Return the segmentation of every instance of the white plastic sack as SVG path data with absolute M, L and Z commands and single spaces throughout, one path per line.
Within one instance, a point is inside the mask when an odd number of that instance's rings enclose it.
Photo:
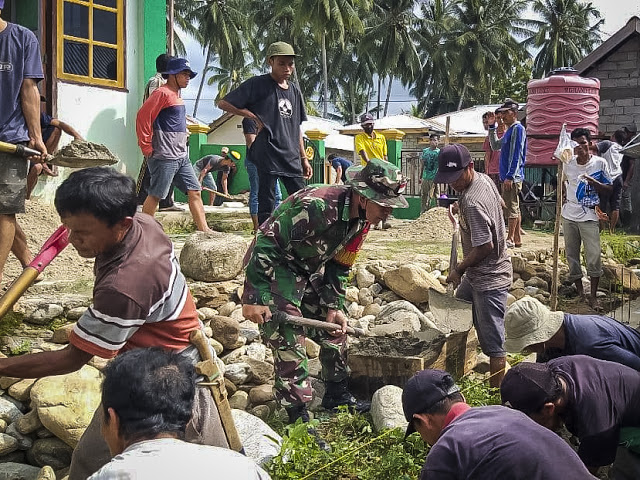
M 560 161 L 566 164 L 574 155 L 573 150 L 577 143 L 571 140 L 569 133 L 566 130 L 566 122 L 562 127 L 559 138 L 559 142 L 554 152 L 554 157 Z

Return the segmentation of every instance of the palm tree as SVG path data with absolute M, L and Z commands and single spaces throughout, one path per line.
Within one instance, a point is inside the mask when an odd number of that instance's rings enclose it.
M 534 0 L 532 10 L 542 18 L 535 22 L 538 28 L 537 32 L 529 36 L 524 42 L 524 46 L 540 49 L 534 60 L 533 72 L 534 76 L 541 78 L 556 67 L 571 66 L 580 60 L 597 45 L 601 42 L 601 33 L 600 28 L 605 20 L 601 18 L 600 12 L 590 3 L 584 3 L 577 0 Z
M 353 35 L 361 33 L 364 27 L 361 20 L 362 12 L 370 8 L 372 0 L 292 0 L 276 0 L 276 5 L 290 5 L 294 12 L 294 33 L 300 35 L 312 35 L 320 40 L 321 48 L 323 117 L 327 116 L 329 97 L 327 55 L 327 41 L 334 41 L 343 46 L 348 33 Z
M 460 90 L 458 109 L 462 107 L 466 96 L 469 95 L 469 100 L 474 101 L 486 99 L 491 89 L 489 80 L 497 75 L 506 75 L 506 66 L 510 66 L 515 62 L 524 60 L 528 54 L 516 37 L 524 37 L 532 34 L 530 21 L 521 18 L 527 6 L 525 0 L 459 0 L 453 6 L 453 13 L 456 19 L 449 38 L 451 51 L 457 51 L 456 59 L 452 63 L 452 73 Z
M 361 44 L 360 55 L 369 54 L 374 60 L 379 77 L 387 77 L 388 82 L 387 97 L 384 109 L 384 115 L 387 114 L 392 83 L 394 78 L 401 78 L 411 81 L 416 77 L 421 67 L 421 63 L 416 47 L 418 19 L 414 11 L 414 0 L 374 0 L 372 12 L 367 18 L 367 25 Z M 401 64 L 402 68 L 398 68 Z
M 196 116 L 200 96 L 205 80 L 205 74 L 209 70 L 212 57 L 216 56 L 220 64 L 233 65 L 238 59 L 246 44 L 247 18 L 243 11 L 244 2 L 240 0 L 183 0 L 180 15 L 184 22 L 196 26 L 197 34 L 193 36 L 202 45 L 205 56 L 205 62 L 198 92 L 194 106 L 193 116 Z
M 253 75 L 255 70 L 255 64 L 251 63 L 241 64 L 245 62 L 236 61 L 235 65 L 243 65 L 239 67 L 233 66 L 228 67 L 222 66 L 211 66 L 209 70 L 214 73 L 208 78 L 207 84 L 210 85 L 217 84 L 218 93 L 214 101 L 216 103 L 223 98 L 231 91 L 235 89 L 244 81 Z

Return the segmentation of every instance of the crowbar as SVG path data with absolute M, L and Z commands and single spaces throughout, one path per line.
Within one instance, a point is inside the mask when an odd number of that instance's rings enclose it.
M 26 266 L 21 274 L 11 284 L 8 289 L 0 298 L 0 319 L 9 311 L 24 292 L 28 289 L 38 276 L 49 264 L 69 243 L 68 236 L 68 229 L 62 224 L 46 241 L 40 251 L 32 261 Z
M 334 332 L 340 330 L 341 326 L 338 324 L 301 317 L 293 316 L 281 311 L 277 311 L 272 314 L 271 321 L 279 323 L 287 323 L 299 326 L 314 328 L 330 332 Z M 366 336 L 366 332 L 362 329 L 348 326 L 346 328 L 346 333 L 356 336 Z

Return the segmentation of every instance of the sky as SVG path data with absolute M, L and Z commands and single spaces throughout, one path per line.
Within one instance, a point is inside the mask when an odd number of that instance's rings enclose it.
M 594 7 L 599 10 L 605 22 L 602 28 L 604 41 L 625 25 L 631 16 L 635 15 L 640 17 L 640 0 L 590 0 Z M 202 122 L 209 123 L 220 116 L 222 112 L 212 104 L 217 92 L 216 85 L 209 86 L 205 84 L 198 109 L 197 116 Z M 399 84 L 394 84 L 391 95 L 390 114 L 397 114 L 410 109 L 411 103 L 415 103 L 407 91 Z M 187 54 L 192 69 L 201 73 L 204 63 L 204 54 L 200 46 L 195 42 L 185 38 Z M 192 114 L 201 76 L 197 75 L 183 92 L 183 96 L 188 114 Z M 386 92 L 386 88 L 383 94 L 383 99 Z

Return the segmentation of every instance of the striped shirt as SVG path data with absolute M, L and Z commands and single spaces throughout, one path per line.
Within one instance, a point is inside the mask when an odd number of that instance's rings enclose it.
M 498 139 L 496 129 L 491 127 L 489 130 L 489 138 L 492 150 L 500 150 L 499 175 L 501 183 L 508 179 L 518 183 L 522 182 L 524 178 L 524 170 L 527 146 L 526 132 L 524 126 L 517 121 L 507 129 L 502 138 Z
M 158 223 L 149 215 L 139 214 L 134 216 L 133 224 L 123 240 L 113 251 L 96 257 L 94 269 L 96 277 L 93 294 L 93 303 L 79 319 L 70 336 L 70 343 L 82 350 L 103 358 L 113 358 L 121 351 L 156 346 L 178 351 L 182 351 L 191 346 L 189 342 L 189 334 L 200 327 L 195 305 L 173 249 L 173 245 Z
M 162 159 L 180 159 L 187 156 L 187 140 L 188 136 L 186 124 L 186 109 L 182 98 L 165 84 L 154 91 L 138 111 L 136 121 L 136 131 L 139 145 L 144 156 Z
M 507 254 L 505 229 L 500 196 L 494 184 L 488 176 L 479 172 L 475 172 L 473 180 L 467 189 L 459 197 L 460 221 L 460 232 L 464 257 L 468 256 L 473 248 L 492 242 L 493 246 L 491 253 L 475 266 L 467 268 L 465 274 L 475 291 L 497 290 L 507 288 L 511 285 L 512 277 L 512 268 L 510 258 Z

